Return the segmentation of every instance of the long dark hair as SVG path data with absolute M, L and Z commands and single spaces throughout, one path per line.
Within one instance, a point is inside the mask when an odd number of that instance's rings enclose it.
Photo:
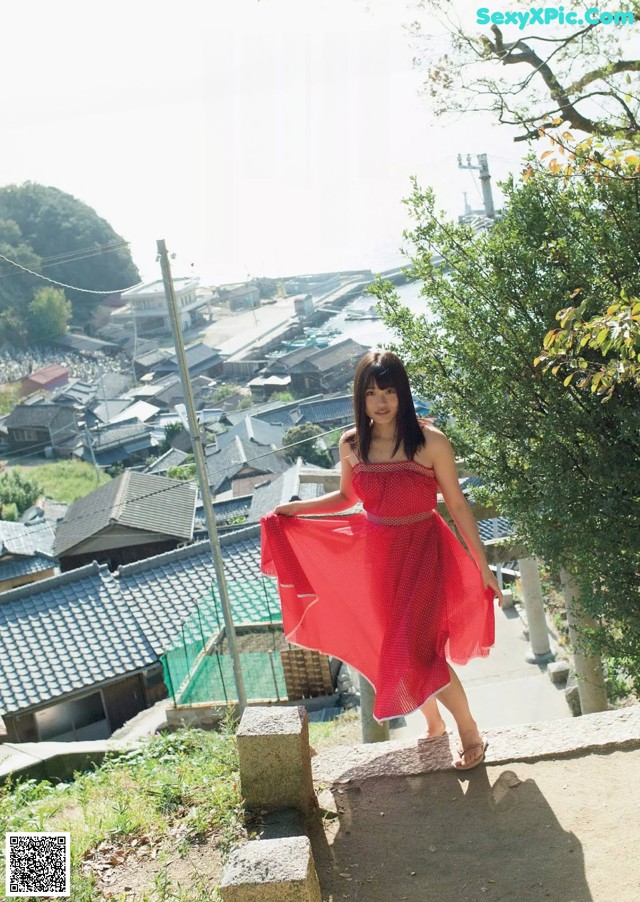
M 402 445 L 408 460 L 413 459 L 414 455 L 425 443 L 425 438 L 418 420 L 412 397 L 407 372 L 401 360 L 390 350 L 369 351 L 359 362 L 354 378 L 354 408 L 356 429 L 355 440 L 355 449 L 360 460 L 367 462 L 372 433 L 371 423 L 366 413 L 366 390 L 374 385 L 381 389 L 392 387 L 396 390 L 398 401 L 398 413 L 396 425 L 396 442 L 393 452 L 394 456 Z

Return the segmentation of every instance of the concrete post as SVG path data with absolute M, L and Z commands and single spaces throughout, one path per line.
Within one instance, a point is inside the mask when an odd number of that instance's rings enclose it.
M 542 591 L 537 563 L 535 559 L 531 557 L 518 559 L 528 627 L 531 650 L 524 656 L 529 663 L 542 664 L 549 663 L 555 659 L 555 654 L 551 651 L 542 595 Z
M 369 743 L 385 741 L 389 740 L 390 736 L 388 723 L 379 723 L 373 716 L 373 710 L 375 698 L 375 692 L 370 682 L 360 673 L 359 678 L 360 702 L 360 708 L 362 739 L 362 743 Z
M 321 902 L 321 893 L 309 839 L 305 835 L 277 839 L 250 841 L 232 852 L 225 866 L 220 885 L 220 892 L 224 902 Z
M 580 635 L 583 630 L 596 625 L 594 620 L 581 612 L 577 606 L 578 593 L 574 578 L 566 570 L 561 569 L 560 576 L 567 615 L 569 637 L 572 649 L 582 715 L 608 710 L 608 705 L 601 656 L 585 654 L 581 649 Z
M 307 815 L 318 806 L 313 787 L 307 713 L 304 707 L 255 706 L 245 709 L 236 737 L 239 755 L 241 788 L 246 808 L 272 811 L 293 808 Z

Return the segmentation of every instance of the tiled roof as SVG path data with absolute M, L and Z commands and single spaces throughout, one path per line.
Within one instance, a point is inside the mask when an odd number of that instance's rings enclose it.
M 144 471 L 149 474 L 159 474 L 166 473 L 169 468 L 183 465 L 188 456 L 187 452 L 175 448 L 171 448 L 158 458 L 149 466 Z
M 214 502 L 213 509 L 216 522 L 219 525 L 227 525 L 231 519 L 242 516 L 247 517 L 252 504 L 252 495 L 241 495 L 221 501 Z M 204 515 L 201 503 L 198 503 L 196 514 L 196 519 L 198 523 L 198 528 L 206 530 Z
M 139 366 L 147 368 L 152 367 L 162 362 L 172 359 L 172 355 L 161 349 L 152 349 L 136 355 L 135 361 Z
M 320 483 L 300 482 L 299 475 L 301 460 L 296 463 L 284 473 L 266 485 L 259 486 L 255 488 L 249 515 L 249 523 L 259 522 L 260 518 L 274 509 L 276 505 L 290 501 L 293 495 L 303 500 L 309 500 L 325 493 L 324 486 Z
M 148 436 L 148 429 L 142 422 L 135 422 L 109 425 L 92 432 L 91 435 L 94 451 L 101 452 L 114 447 L 118 447 L 133 440 Z
M 45 385 L 60 378 L 65 376 L 68 378 L 70 370 L 58 364 L 50 364 L 42 368 L 29 374 L 26 378 L 30 381 L 38 384 Z
M 136 419 L 145 422 L 158 414 L 158 407 L 155 405 L 143 400 L 139 400 L 117 413 L 111 416 L 111 424 L 126 421 L 131 421 Z
M 73 423 L 72 413 L 59 405 L 49 403 L 40 403 L 29 405 L 23 404 L 17 405 L 3 423 L 7 428 L 11 427 L 18 428 L 34 426 L 43 427 L 51 426 L 59 417 L 63 423 Z
M 56 535 L 55 550 L 56 555 L 63 554 L 95 534 L 115 525 L 126 526 L 133 529 L 166 535 L 185 540 L 191 540 L 197 489 L 190 483 L 134 472 L 130 470 L 74 503 L 58 527 Z
M 220 350 L 213 348 L 201 343 L 186 348 L 185 353 L 188 370 L 189 369 L 200 367 L 204 364 L 212 364 L 220 360 Z M 158 367 L 159 372 L 166 372 L 170 370 L 176 370 L 178 367 L 177 356 L 174 354 Z
M 148 626 L 147 635 L 154 646 L 166 648 L 176 641 L 179 625 L 204 597 L 210 598 L 212 589 L 216 585 L 215 572 L 208 539 L 158 556 L 121 567 L 118 572 L 118 581 L 134 609 Z M 275 581 L 262 577 L 260 570 L 260 531 L 257 525 L 221 535 L 220 542 L 230 603 L 235 622 L 263 622 L 280 619 L 281 614 Z M 158 609 L 157 600 L 160 597 L 173 599 L 176 606 L 176 613 Z M 223 623 L 222 613 L 218 606 L 221 627 Z
M 156 662 L 160 655 L 180 638 L 182 624 L 200 603 L 214 614 L 214 628 L 224 623 L 216 594 L 212 604 L 211 592 L 216 583 L 209 541 L 204 541 L 119 568 L 118 574 L 111 574 L 105 565 L 92 564 L 3 594 L 0 606 L 0 643 L 7 652 L 0 656 L 0 715 L 55 701 L 62 696 L 86 690 L 102 682 L 119 678 Z M 264 579 L 260 573 L 260 538 L 258 526 L 223 535 L 220 539 L 229 597 L 235 622 L 264 622 L 281 619 L 275 580 Z
M 54 392 L 50 397 L 53 403 L 62 404 L 75 404 L 83 406 L 89 403 L 95 398 L 97 391 L 97 386 L 83 381 L 78 378 L 68 383 L 63 387 Z
M 307 359 L 295 364 L 290 368 L 292 372 L 306 372 L 311 369 L 324 372 L 355 357 L 364 355 L 368 348 L 352 339 L 348 338 L 338 343 L 318 350 Z
M 0 582 L 2 582 L 42 572 L 57 567 L 57 561 L 50 556 L 37 553 L 29 557 L 23 557 L 11 558 L 4 560 L 0 560 Z
M 279 401 L 270 401 L 239 411 L 229 411 L 228 416 L 231 423 L 235 425 L 243 420 L 247 416 L 254 417 L 276 425 L 284 424 L 289 425 L 293 422 L 290 417 L 290 413 L 296 410 L 299 406 L 302 403 L 314 400 L 322 400 L 323 394 L 316 394 L 304 399 L 286 403 Z
M 232 480 L 245 466 L 249 469 L 262 473 L 282 473 L 291 465 L 280 453 L 266 451 L 263 447 L 242 441 L 237 435 L 234 440 L 219 451 L 206 457 L 206 466 L 210 487 L 215 494 L 227 480 Z
M 4 649 L 0 659 L 0 715 L 45 703 L 150 665 L 157 660 L 157 652 L 147 638 L 115 580 L 106 567 L 94 564 L 3 593 L 0 608 L 0 640 Z M 158 610 L 165 606 L 162 599 L 157 599 Z
M 300 403 L 294 415 L 298 424 L 310 422 L 316 424 L 342 419 L 354 420 L 353 396 L 349 394 L 333 398 L 328 398 L 312 402 Z
M 239 423 L 226 432 L 219 435 L 216 442 L 222 449 L 238 435 L 244 442 L 250 442 L 264 446 L 279 446 L 285 430 L 283 426 L 273 425 L 257 418 L 247 416 Z
M 0 558 L 7 556 L 17 556 L 28 557 L 40 553 L 51 556 L 53 554 L 54 534 L 52 529 L 43 518 L 33 523 L 28 524 L 17 522 L 0 521 Z
M 99 403 L 93 408 L 92 412 L 94 416 L 105 424 L 111 422 L 111 418 L 120 412 L 127 409 L 131 404 L 130 400 L 118 398 L 113 400 Z
M 55 339 L 54 344 L 64 347 L 70 348 L 76 351 L 84 351 L 88 352 L 103 351 L 115 351 L 119 349 L 115 344 L 82 334 L 71 333 L 67 333 Z

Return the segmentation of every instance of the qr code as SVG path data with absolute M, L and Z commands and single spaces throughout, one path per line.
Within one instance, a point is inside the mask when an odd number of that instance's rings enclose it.
M 8 832 L 6 836 L 5 852 L 6 856 L 6 897 L 35 896 L 70 896 L 70 834 L 66 832 Z

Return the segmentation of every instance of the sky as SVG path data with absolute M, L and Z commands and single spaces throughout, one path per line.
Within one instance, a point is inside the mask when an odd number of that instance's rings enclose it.
M 35 181 L 57 187 L 88 204 L 128 241 L 143 280 L 160 278 L 155 241 L 162 238 L 173 255 L 173 275 L 197 274 L 204 284 L 364 267 L 379 271 L 401 262 L 402 231 L 410 224 L 403 200 L 410 192 L 410 177 L 434 188 L 440 206 L 452 216 L 463 212 L 465 191 L 473 208 L 482 206 L 478 174 L 457 168 L 457 155 L 487 153 L 497 207 L 501 196 L 496 182 L 522 169 L 523 144 L 514 144 L 510 130 L 476 114 L 437 121 L 419 90 L 424 76 L 411 64 L 414 53 L 406 27 L 415 17 L 408 0 L 112 0 L 107 5 L 75 0 L 30 0 L 3 7 L 3 51 L 0 57 L 0 78 L 3 84 L 3 139 L 0 143 L 0 185 Z M 462 22 L 474 27 L 476 3 L 462 0 Z M 431 29 L 434 46 L 444 45 L 443 27 L 434 18 Z

